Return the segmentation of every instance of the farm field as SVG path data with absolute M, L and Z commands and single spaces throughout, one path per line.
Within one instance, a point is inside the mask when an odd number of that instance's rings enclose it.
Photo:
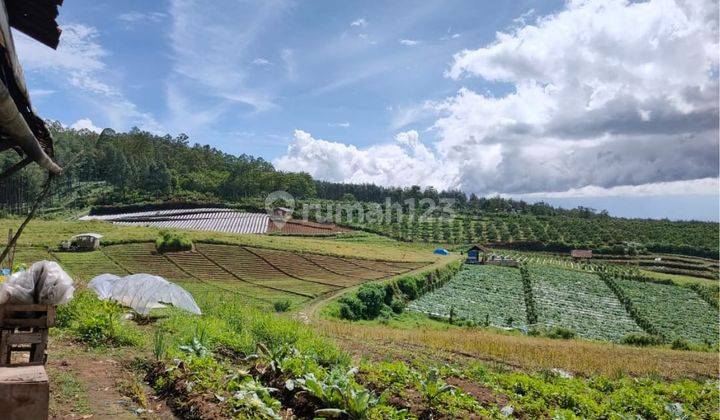
M 526 323 L 526 315 L 522 284 L 519 270 L 504 267 L 490 266 L 468 266 L 442 287 L 421 297 L 417 300 L 410 303 L 408 310 L 448 319 L 452 308 L 458 319 L 469 320 L 483 325 L 487 320 L 489 325 L 499 327 L 511 326 L 516 327 L 524 327 Z
M 623 305 L 619 302 L 614 294 L 598 276 L 588 273 L 545 266 L 529 266 L 539 323 L 548 327 L 558 326 L 570 329 L 583 338 L 617 341 L 627 334 L 643 331 L 627 313 Z
M 371 280 L 388 277 L 422 267 L 423 263 L 400 263 L 344 257 L 231 245 L 196 243 L 196 252 L 173 252 L 160 254 L 155 251 L 155 244 L 148 242 L 103 246 L 100 251 L 88 252 L 49 252 L 40 247 L 17 247 L 15 262 L 28 264 L 43 259 L 56 260 L 75 278 L 84 282 L 102 273 L 122 275 L 141 273 L 155 274 L 180 284 L 194 294 L 206 294 L 230 292 L 255 306 L 268 307 L 278 301 L 289 301 L 294 307 L 324 294 Z
M 668 339 L 681 338 L 692 342 L 717 344 L 719 334 L 718 311 L 702 299 L 690 289 L 669 285 L 620 279 L 615 280 L 632 301 L 634 306 Z

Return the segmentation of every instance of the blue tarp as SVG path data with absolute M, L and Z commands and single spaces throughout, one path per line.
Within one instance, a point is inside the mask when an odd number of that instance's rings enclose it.
M 446 249 L 440 248 L 436 248 L 433 253 L 435 254 L 442 255 L 449 255 L 449 251 L 446 250 Z

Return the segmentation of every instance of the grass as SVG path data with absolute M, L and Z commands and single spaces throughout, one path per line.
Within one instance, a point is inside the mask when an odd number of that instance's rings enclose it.
M 628 374 L 635 376 L 655 376 L 668 379 L 687 378 L 718 378 L 717 353 L 678 351 L 662 348 L 637 348 L 609 343 L 574 340 L 561 340 L 505 334 L 481 329 L 444 330 L 435 328 L 401 329 L 383 325 L 370 325 L 324 320 L 318 324 L 318 331 L 342 342 L 361 343 L 370 346 L 377 346 L 383 353 L 394 346 L 401 350 L 401 354 L 437 354 L 441 360 L 449 355 L 496 363 L 525 371 L 559 368 L 585 376 L 600 375 L 616 377 Z
M 73 412 L 82 415 L 88 415 L 92 414 L 91 403 L 88 399 L 86 386 L 71 372 L 67 371 L 51 371 L 50 376 L 51 392 L 53 396 L 51 402 L 50 412 L 55 413 L 60 409 L 56 405 L 70 406 Z
M 682 275 L 662 273 L 654 271 L 644 270 L 640 270 L 640 273 L 644 276 L 660 280 L 669 280 L 676 284 L 681 286 L 691 284 L 709 285 L 714 286 L 718 284 L 718 280 L 713 280 L 701 278 Z
M 247 234 L 243 235 L 198 231 L 181 231 L 190 241 L 215 241 L 221 243 L 252 246 L 262 248 L 281 249 L 299 252 L 307 252 L 370 259 L 377 259 L 379 255 L 384 259 L 391 260 L 428 262 L 439 258 L 432 254 L 432 247 L 427 244 L 405 243 L 393 241 L 379 236 L 366 233 L 355 233 L 323 238 Z M 94 232 L 103 235 L 102 244 L 132 242 L 153 242 L 164 229 L 149 227 L 123 226 L 99 221 L 57 220 L 35 219 L 26 228 L 19 240 L 18 246 L 27 247 L 56 247 L 63 241 L 74 235 L 85 232 Z M 4 232 L 11 228 L 16 229 L 23 220 L 19 218 L 0 218 L 0 229 Z M 3 237 L 2 244 L 7 241 Z

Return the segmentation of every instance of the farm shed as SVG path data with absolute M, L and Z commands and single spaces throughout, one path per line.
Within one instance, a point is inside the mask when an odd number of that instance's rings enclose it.
M 486 247 L 479 245 L 474 245 L 466 251 L 467 255 L 466 262 L 468 264 L 482 264 L 487 259 L 486 254 L 490 251 Z
M 576 260 L 585 259 L 591 259 L 592 257 L 592 250 L 571 250 L 571 257 Z
M 70 249 L 78 251 L 92 251 L 96 250 L 100 248 L 100 240 L 102 237 L 102 235 L 95 233 L 85 233 L 73 236 L 70 240 Z

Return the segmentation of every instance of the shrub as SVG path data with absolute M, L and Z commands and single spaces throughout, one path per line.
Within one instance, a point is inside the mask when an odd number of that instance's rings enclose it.
M 621 343 L 624 344 L 643 347 L 663 344 L 663 338 L 659 336 L 642 333 L 633 333 L 625 336 L 621 339 Z
M 291 306 L 291 302 L 287 299 L 282 299 L 284 300 L 279 300 L 274 302 L 273 305 L 275 311 L 278 312 L 285 312 L 289 310 Z
M 156 250 L 161 253 L 170 252 L 187 251 L 192 250 L 193 244 L 185 235 L 176 232 L 168 231 L 161 231 L 160 236 L 155 240 Z
M 379 315 L 385 305 L 384 300 L 386 294 L 384 286 L 377 284 L 368 284 L 360 287 L 357 293 L 357 298 L 363 303 L 363 310 L 362 314 L 364 319 L 373 319 Z
M 690 350 L 691 348 L 688 342 L 685 340 L 681 338 L 676 338 L 672 341 L 671 346 L 671 348 L 677 350 Z
M 404 310 L 406 298 L 412 300 L 450 280 L 463 266 L 461 262 L 455 262 L 436 270 L 428 271 L 421 274 L 401 277 L 395 281 L 384 284 L 368 284 L 361 286 L 356 293 L 347 295 L 339 299 L 339 314 L 341 318 L 350 320 L 369 319 L 375 319 L 382 313 L 390 317 L 391 312 L 400 313 Z
M 571 339 L 575 337 L 576 333 L 568 328 L 560 327 L 554 327 L 545 335 L 549 338 L 556 339 Z
M 77 294 L 68 304 L 59 306 L 57 312 L 56 324 L 59 328 L 63 328 L 71 331 L 77 340 L 86 343 L 91 346 L 125 346 L 138 344 L 141 340 L 138 332 L 133 327 L 122 321 L 123 308 L 115 302 L 99 300 L 91 291 L 85 290 Z

